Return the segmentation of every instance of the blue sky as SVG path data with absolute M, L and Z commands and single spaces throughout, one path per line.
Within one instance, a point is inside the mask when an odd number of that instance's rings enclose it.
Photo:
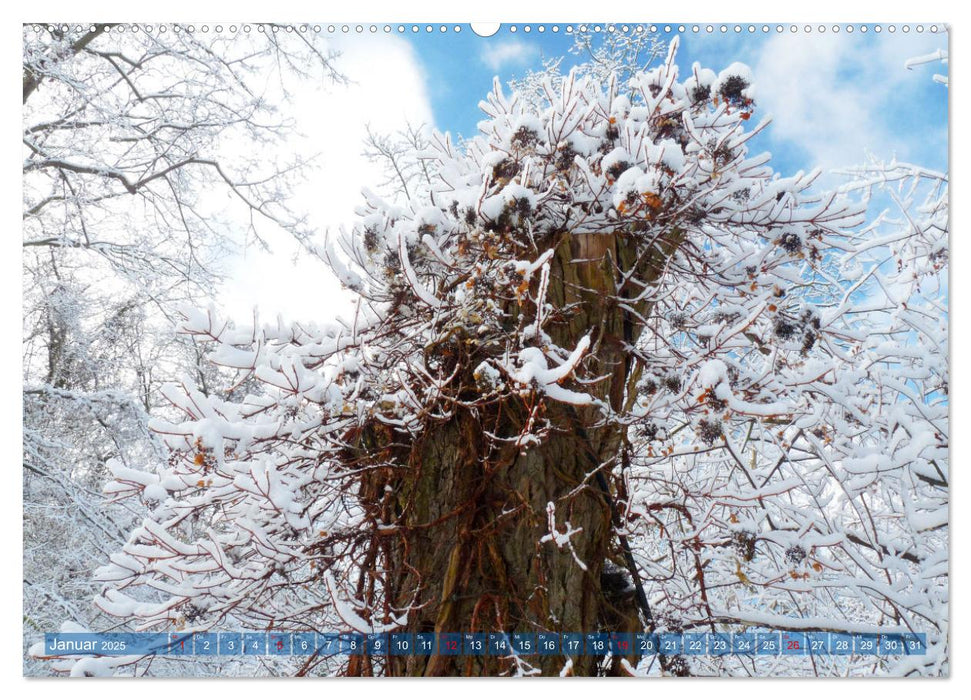
M 732 24 L 726 32 L 707 33 L 705 25 L 695 34 L 687 23 L 676 62 L 685 76 L 695 60 L 717 72 L 736 60 L 750 65 L 754 71 L 760 115 L 773 114 L 773 124 L 750 144 L 753 151 L 772 151 L 774 168 L 785 174 L 818 166 L 826 170 L 862 163 L 867 151 L 888 161 L 892 156 L 942 170 L 947 169 L 947 89 L 930 78 L 935 73 L 946 73 L 946 67 L 938 63 L 905 69 L 904 61 L 948 46 L 945 33 L 888 31 L 886 24 L 878 35 L 871 24 L 866 32 L 847 33 L 843 24 L 839 33 L 803 30 L 776 32 L 774 24 L 766 34 L 758 24 L 753 34 L 745 24 L 737 34 Z M 494 74 L 505 83 L 531 69 L 540 69 L 543 58 L 565 55 L 564 69 L 582 59 L 567 52 L 574 39 L 566 31 L 524 32 L 521 24 L 513 34 L 505 24 L 498 33 L 485 39 L 470 32 L 405 33 L 421 65 L 437 129 L 471 137 L 482 116 L 476 105 L 491 88 Z M 660 33 L 665 39 L 677 33 L 678 24 L 671 24 L 672 34 Z

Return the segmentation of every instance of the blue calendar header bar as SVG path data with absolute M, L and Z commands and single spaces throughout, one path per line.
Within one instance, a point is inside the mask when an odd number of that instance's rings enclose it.
M 728 654 L 758 656 L 803 655 L 858 655 L 893 656 L 926 654 L 926 633 L 845 634 L 816 631 L 792 632 L 762 630 L 740 633 L 687 633 L 683 634 L 611 633 L 382 633 L 372 634 L 329 632 L 84 633 L 45 634 L 45 650 L 48 655 L 139 656 L 156 654 L 170 656 L 275 656 L 430 655 L 481 656 L 588 655 L 645 656 L 658 654 L 716 656 Z

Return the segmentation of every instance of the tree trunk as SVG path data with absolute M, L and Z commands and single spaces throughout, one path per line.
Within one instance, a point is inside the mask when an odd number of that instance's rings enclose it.
M 594 407 L 563 405 L 536 394 L 483 407 L 460 408 L 447 423 L 428 426 L 421 441 L 401 449 L 394 467 L 370 472 L 361 492 L 389 522 L 398 522 L 400 537 L 388 537 L 383 549 L 391 576 L 386 593 L 390 607 L 397 612 L 410 608 L 406 632 L 642 632 L 633 596 L 618 600 L 601 582 L 606 558 L 624 566 L 612 528 L 609 486 L 625 434 Z M 570 350 L 589 332 L 592 342 L 583 375 L 606 379 L 581 388 L 622 413 L 633 366 L 624 344 L 634 344 L 643 327 L 616 299 L 636 296 L 640 290 L 627 288 L 621 269 L 649 282 L 658 277 L 664 262 L 679 242 L 679 235 L 638 257 L 636 239 L 614 234 L 563 235 L 552 258 L 547 299 L 561 314 L 544 329 L 560 347 Z M 389 657 L 388 675 L 494 675 L 516 671 L 516 661 L 509 658 L 440 655 Z M 560 674 L 568 661 L 562 653 L 555 656 L 527 656 L 522 661 L 546 675 Z M 542 440 L 517 446 L 513 440 L 523 432 L 531 419 L 544 418 L 551 428 Z M 596 675 L 602 658 L 581 654 L 572 657 L 571 675 Z M 471 370 L 486 357 L 474 354 L 463 359 L 462 390 L 474 399 L 476 390 Z M 557 532 L 577 531 L 565 547 L 547 539 L 552 503 Z M 644 302 L 630 303 L 642 319 L 650 311 Z M 511 440 L 497 448 L 485 431 Z M 599 468 L 607 480 L 595 478 Z

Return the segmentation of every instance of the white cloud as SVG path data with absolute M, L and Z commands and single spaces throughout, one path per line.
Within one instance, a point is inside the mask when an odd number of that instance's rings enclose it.
M 772 140 L 805 150 L 811 163 L 824 169 L 844 167 L 862 162 L 867 151 L 889 159 L 895 152 L 900 159 L 916 157 L 923 137 L 915 133 L 903 133 L 892 122 L 894 105 L 900 105 L 917 80 L 930 80 L 929 76 L 918 76 L 904 69 L 905 59 L 933 49 L 938 37 L 901 37 L 883 36 L 867 41 L 861 36 L 806 34 L 778 35 L 767 42 L 754 67 L 760 111 L 773 115 Z
M 522 65 L 539 53 L 536 45 L 531 45 L 521 40 L 507 40 L 503 41 L 491 41 L 480 51 L 480 60 L 492 70 L 497 71 L 508 65 Z
M 319 168 L 311 172 L 289 201 L 294 210 L 308 212 L 310 222 L 318 228 L 321 241 L 326 230 L 336 231 L 341 225 L 350 228 L 355 219 L 354 208 L 362 203 L 361 187 L 374 186 L 384 179 L 379 168 L 361 158 L 366 124 L 378 131 L 395 131 L 408 122 L 432 124 L 432 111 L 419 61 L 408 41 L 395 37 L 373 36 L 334 40 L 334 48 L 342 52 L 337 66 L 353 82 L 345 87 L 326 85 L 311 91 L 303 84 L 288 115 L 296 120 L 296 128 L 306 136 L 300 147 L 319 155 Z M 236 319 L 250 320 L 253 307 L 258 307 L 261 319 L 269 320 L 279 314 L 291 320 L 326 321 L 350 312 L 352 299 L 324 264 L 301 251 L 287 234 L 280 232 L 269 237 L 271 254 L 252 245 L 236 262 L 217 302 Z

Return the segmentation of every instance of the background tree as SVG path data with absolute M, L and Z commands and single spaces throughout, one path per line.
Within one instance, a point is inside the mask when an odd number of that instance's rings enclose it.
M 123 544 L 126 532 L 145 512 L 139 504 L 105 507 L 101 492 L 109 459 L 134 467 L 166 462 L 169 454 L 146 426 L 150 416 L 165 408 L 158 401 L 160 381 L 187 371 L 202 386 L 223 384 L 191 339 L 172 337 L 172 313 L 180 303 L 200 304 L 211 296 L 223 271 L 222 261 L 248 241 L 259 241 L 268 227 L 282 227 L 302 241 L 308 233 L 300 217 L 282 201 L 303 161 L 280 158 L 278 146 L 292 133 L 292 124 L 277 112 L 292 85 L 307 77 L 344 81 L 333 65 L 335 57 L 312 32 L 264 26 L 250 33 L 205 32 L 186 26 L 97 25 L 93 28 L 28 24 L 23 35 L 24 482 L 25 634 L 54 630 L 64 621 L 90 626 L 97 611 L 89 603 L 96 589 L 90 582 L 94 565 Z M 221 191 L 228 196 L 224 207 L 210 195 Z

